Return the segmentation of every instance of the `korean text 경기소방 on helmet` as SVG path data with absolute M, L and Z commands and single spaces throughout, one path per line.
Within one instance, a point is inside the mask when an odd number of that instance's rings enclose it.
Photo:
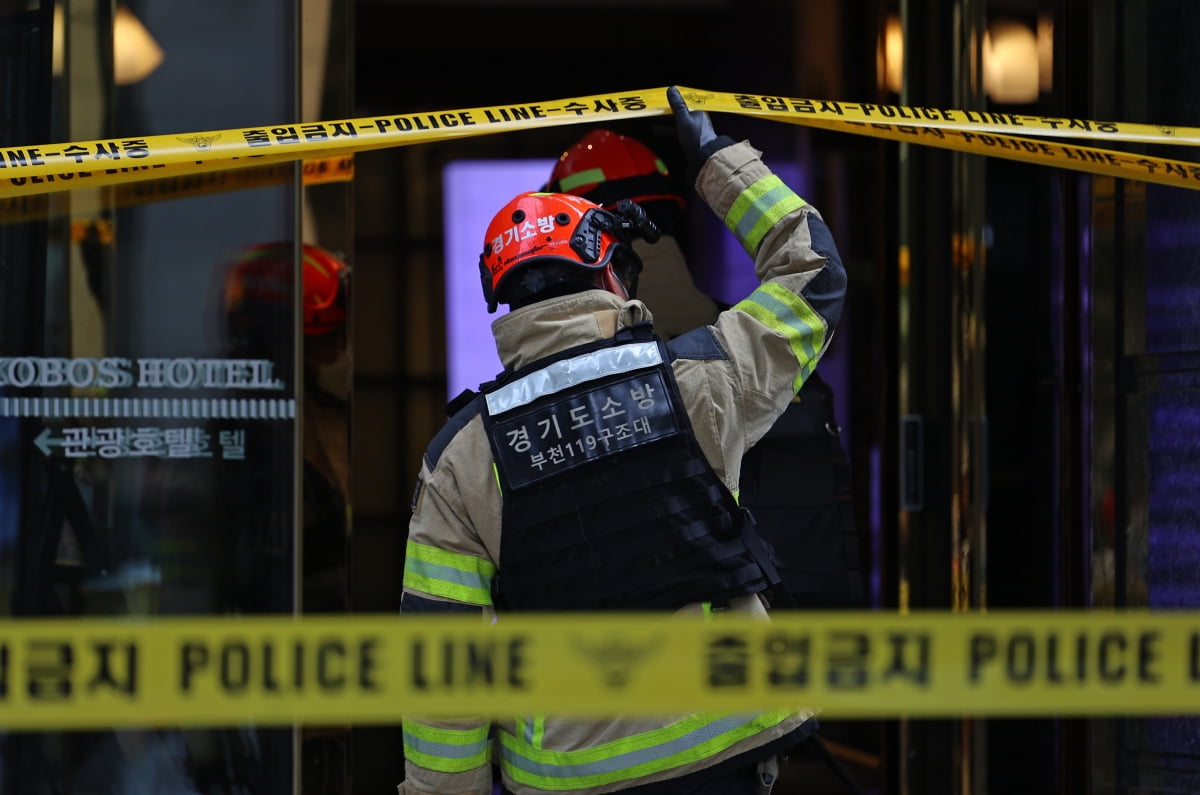
M 482 285 L 489 312 L 494 312 L 500 302 L 518 308 L 532 302 L 584 289 L 599 288 L 630 298 L 634 297 L 642 263 L 630 244 L 636 236 L 651 242 L 658 239 L 658 230 L 638 205 L 625 200 L 609 211 L 582 197 L 558 193 L 528 192 L 516 196 L 497 213 L 488 226 L 479 264 Z

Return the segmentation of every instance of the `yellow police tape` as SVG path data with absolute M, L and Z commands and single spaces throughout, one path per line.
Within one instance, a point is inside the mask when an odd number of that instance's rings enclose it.
M 225 170 L 306 158 L 328 157 L 391 147 L 552 126 L 602 123 L 671 113 L 664 87 L 519 104 L 421 112 L 323 122 L 267 124 L 248 128 L 0 148 L 0 198 Z M 1080 145 L 1080 141 L 1130 144 L 1200 145 L 1200 129 L 1019 114 L 780 97 L 680 88 L 691 107 L 898 140 L 1056 167 L 1194 189 L 1200 188 L 1200 164 Z
M 545 712 L 584 716 L 787 708 L 816 709 L 828 718 L 1200 714 L 1200 612 L 996 612 L 983 614 L 783 611 L 771 622 L 724 616 L 706 619 L 646 614 L 505 615 L 491 625 L 467 616 L 178 617 L 147 619 L 17 619 L 0 621 L 0 730 L 151 726 L 189 726 L 399 722 L 402 714 L 491 716 Z
M 258 165 L 230 170 L 202 173 L 190 173 L 144 180 L 119 186 L 110 192 L 81 191 L 69 201 L 63 201 L 60 193 L 31 194 L 0 199 L 0 224 L 15 223 L 63 215 L 96 217 L 105 209 L 236 191 L 282 184 L 296 177 L 294 161 L 284 161 L 269 165 Z M 301 166 L 301 183 L 306 186 L 353 180 L 354 175 L 354 159 L 352 153 L 330 157 L 304 159 Z M 86 228 L 92 220 L 73 223 L 72 237 L 77 240 L 80 228 Z

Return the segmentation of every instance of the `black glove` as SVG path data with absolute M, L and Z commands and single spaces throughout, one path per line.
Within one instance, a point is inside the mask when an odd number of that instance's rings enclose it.
M 717 138 L 707 111 L 691 111 L 676 86 L 670 86 L 667 91 L 667 97 L 675 118 L 677 135 L 686 156 L 690 159 L 699 153 L 704 146 Z
M 708 113 L 704 111 L 691 111 L 676 86 L 670 86 L 667 90 L 667 98 L 675 118 L 677 136 L 688 161 L 688 172 L 689 184 L 694 185 L 700 169 L 710 156 L 718 150 L 735 142 L 727 136 L 718 135 L 715 131 Z

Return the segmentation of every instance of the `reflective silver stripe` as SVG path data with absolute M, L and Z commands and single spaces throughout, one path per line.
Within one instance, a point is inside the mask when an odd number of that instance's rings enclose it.
M 405 572 L 421 576 L 429 580 L 448 583 L 474 589 L 487 590 L 490 582 L 488 578 L 476 571 L 465 571 L 427 561 L 406 558 L 404 568 Z
M 419 736 L 407 730 L 403 730 L 404 745 L 413 751 L 432 756 L 449 759 L 467 759 L 485 752 L 487 744 L 487 739 L 463 743 L 449 743 L 436 741 Z
M 540 398 L 582 383 L 621 373 L 629 372 L 661 364 L 662 358 L 656 342 L 641 342 L 603 349 L 556 362 L 525 376 L 487 395 L 487 407 L 489 415 L 494 416 L 531 403 Z

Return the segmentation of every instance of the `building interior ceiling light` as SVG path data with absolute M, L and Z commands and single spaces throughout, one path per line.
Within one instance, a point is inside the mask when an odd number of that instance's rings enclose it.
M 983 42 L 983 86 L 990 100 L 998 104 L 1034 103 L 1040 94 L 1052 90 L 1053 56 L 1053 21 L 1047 14 L 1038 19 L 1036 30 L 1016 19 L 998 18 L 988 24 Z M 902 88 L 904 69 L 903 30 L 899 14 L 889 14 L 877 50 L 877 77 L 879 86 L 894 94 L 899 94 Z
M 1033 30 L 1021 22 L 1010 19 L 997 19 L 989 24 L 985 33 L 983 47 L 983 86 L 990 99 L 999 104 L 1015 104 L 1036 102 L 1039 94 L 1039 61 L 1036 35 Z
M 122 4 L 118 4 L 115 9 L 113 21 L 113 71 L 115 84 L 126 85 L 141 81 L 151 74 L 163 61 L 165 54 L 158 43 L 132 11 Z M 65 23 L 62 5 L 57 3 L 54 8 L 53 35 L 53 74 L 57 76 L 63 74 L 65 40 Z

